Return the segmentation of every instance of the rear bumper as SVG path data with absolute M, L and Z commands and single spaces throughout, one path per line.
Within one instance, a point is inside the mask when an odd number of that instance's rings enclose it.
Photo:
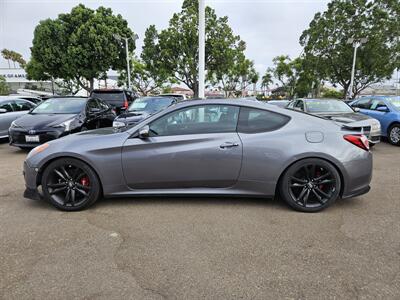
M 358 196 L 367 193 L 370 189 L 370 183 L 372 179 L 373 162 L 372 157 L 372 152 L 365 152 L 365 158 L 361 159 L 350 161 L 344 164 L 343 176 L 344 182 L 343 181 L 344 186 L 342 194 L 342 198 L 348 198 Z

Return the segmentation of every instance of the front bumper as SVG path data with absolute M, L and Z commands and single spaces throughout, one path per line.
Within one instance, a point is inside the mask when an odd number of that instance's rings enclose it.
M 25 182 L 26 189 L 23 196 L 30 199 L 34 200 L 38 200 L 42 198 L 41 195 L 38 190 L 38 183 L 39 185 L 38 178 L 39 174 L 38 173 L 38 169 L 29 166 L 25 160 L 23 168 L 23 174 Z
M 9 144 L 13 146 L 20 147 L 33 148 L 37 146 L 65 135 L 69 133 L 62 130 L 53 130 L 55 129 L 49 130 L 37 131 L 33 134 L 29 134 L 28 130 L 19 128 L 10 128 L 9 133 Z M 35 135 L 39 136 L 39 142 L 26 142 L 26 135 Z

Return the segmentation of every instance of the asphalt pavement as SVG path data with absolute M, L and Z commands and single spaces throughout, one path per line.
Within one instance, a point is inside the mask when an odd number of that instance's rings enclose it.
M 190 199 L 182 198 L 103 199 L 86 211 L 74 213 L 61 212 L 42 201 L 23 199 L 24 184 L 22 173 L 22 163 L 27 153 L 4 142 L 0 144 L 0 299 L 241 299 L 400 299 L 400 148 L 382 142 L 374 148 L 374 172 L 371 192 L 353 199 L 341 200 L 321 213 L 309 214 L 294 212 L 278 200 L 213 198 Z

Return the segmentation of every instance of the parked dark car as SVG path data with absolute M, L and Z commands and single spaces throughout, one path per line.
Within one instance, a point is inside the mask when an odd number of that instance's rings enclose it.
M 63 98 L 52 98 L 43 102 L 27 114 L 12 122 L 9 129 L 10 145 L 16 146 L 22 148 L 32 148 L 45 142 L 56 139 L 71 133 L 104 127 L 111 127 L 113 121 L 116 116 L 110 105 L 99 99 L 76 97 L 67 97 Z
M 142 97 L 135 100 L 129 107 L 127 112 L 123 113 L 116 118 L 113 123 L 113 127 L 122 127 L 134 125 L 138 123 L 143 120 L 149 116 L 170 106 L 178 102 L 178 100 L 174 97 L 168 97 L 154 96 L 152 97 Z
M 17 99 L 5 97 L 0 97 L 0 138 L 4 138 L 8 137 L 8 130 L 12 122 L 16 119 L 27 113 L 37 105 L 29 101 L 21 99 Z
M 346 103 L 340 100 L 334 99 L 295 99 L 286 107 L 288 108 L 302 111 L 329 119 L 340 123 L 351 124 L 353 128 L 360 128 L 367 136 L 371 145 L 373 145 L 380 142 L 381 128 L 379 121 L 373 118 L 364 115 L 353 109 Z
M 106 102 L 113 107 L 115 111 L 118 115 L 127 109 L 136 97 L 134 93 L 130 91 L 121 89 L 95 89 L 91 92 L 90 97 L 100 99 Z

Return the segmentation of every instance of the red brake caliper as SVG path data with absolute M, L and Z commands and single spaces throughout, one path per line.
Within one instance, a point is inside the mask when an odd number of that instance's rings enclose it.
M 90 182 L 89 183 L 89 178 L 85 176 L 86 177 L 82 177 L 80 181 L 80 183 L 84 186 L 89 186 Z

